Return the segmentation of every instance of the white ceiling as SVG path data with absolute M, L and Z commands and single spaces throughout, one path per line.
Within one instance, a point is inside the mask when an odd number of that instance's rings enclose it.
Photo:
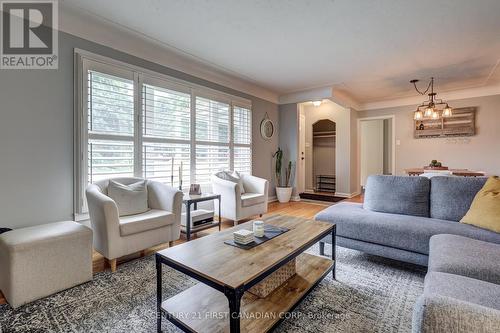
M 64 0 L 63 2 L 93 14 L 195 57 L 210 65 L 282 95 L 315 88 L 329 86 L 346 93 L 361 104 L 411 96 L 416 94 L 408 81 L 414 78 L 426 79 L 435 75 L 438 92 L 500 84 L 500 0 L 253 0 L 176 0 Z

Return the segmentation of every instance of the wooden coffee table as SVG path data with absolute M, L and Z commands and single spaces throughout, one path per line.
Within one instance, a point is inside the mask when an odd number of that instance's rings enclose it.
M 250 332 L 261 333 L 273 329 L 330 271 L 335 279 L 335 225 L 302 218 L 276 215 L 265 219 L 265 223 L 290 229 L 291 230 L 249 250 L 245 250 L 224 244 L 225 240 L 231 239 L 233 231 L 240 229 L 252 229 L 251 221 L 221 232 L 203 237 L 156 253 L 157 285 L 157 330 L 161 333 L 161 317 L 164 312 L 170 321 L 185 332 Z M 246 291 L 296 257 L 296 274 L 265 298 L 260 298 Z M 167 300 L 162 300 L 162 264 L 169 266 L 201 282 Z M 331 234 L 334 241 L 331 259 L 303 252 L 326 236 Z

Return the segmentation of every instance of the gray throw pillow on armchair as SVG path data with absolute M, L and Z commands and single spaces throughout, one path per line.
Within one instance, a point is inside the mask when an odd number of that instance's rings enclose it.
M 237 184 L 240 189 L 240 193 L 244 195 L 245 191 L 243 184 L 243 181 L 240 174 L 237 171 L 225 170 L 217 173 L 216 172 L 216 176 L 222 179 L 230 181 Z
M 129 185 L 125 185 L 112 180 L 110 180 L 108 187 L 108 196 L 115 201 L 118 207 L 119 215 L 122 216 L 133 215 L 143 213 L 149 210 L 148 201 L 147 182 L 144 180 Z

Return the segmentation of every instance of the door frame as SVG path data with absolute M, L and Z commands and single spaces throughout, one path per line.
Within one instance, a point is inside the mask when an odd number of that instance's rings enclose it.
M 358 160 L 357 167 L 357 173 L 359 181 L 359 186 L 361 187 L 361 121 L 379 120 L 392 119 L 392 129 L 392 156 L 391 167 L 393 176 L 396 172 L 396 118 L 394 114 L 389 115 L 385 115 L 369 117 L 357 118 L 357 162 Z

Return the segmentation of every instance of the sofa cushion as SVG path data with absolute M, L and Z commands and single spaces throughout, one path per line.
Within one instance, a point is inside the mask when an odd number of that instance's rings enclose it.
M 125 236 L 138 233 L 144 232 L 150 230 L 155 229 L 169 225 L 175 222 L 174 214 L 162 210 L 152 209 L 146 212 L 134 215 L 120 217 L 120 232 L 121 236 Z
M 429 202 L 430 180 L 424 177 L 393 176 L 379 175 L 373 175 L 368 177 L 366 187 L 364 201 L 364 208 L 373 211 L 387 213 L 429 217 Z
M 430 272 L 425 276 L 424 291 L 424 295 L 429 294 L 435 294 L 460 300 L 500 310 L 500 285 L 475 279 L 453 274 L 437 272 Z
M 486 181 L 487 177 L 433 177 L 431 180 L 430 195 L 430 217 L 438 219 L 441 219 L 453 221 L 460 221 L 468 211 L 475 196 L 484 185 Z
M 128 185 L 122 184 L 110 179 L 107 191 L 109 197 L 114 200 L 118 207 L 119 215 L 122 216 L 133 215 L 143 213 L 148 210 L 148 203 L 147 182 L 144 180 Z
M 500 234 L 465 224 L 450 221 L 405 215 L 392 214 L 369 211 L 363 208 L 362 204 L 352 203 L 340 203 L 329 207 L 314 216 L 316 220 L 326 221 L 337 224 L 337 235 L 342 237 L 359 240 L 424 254 L 428 254 L 430 237 L 437 234 L 454 234 L 496 243 L 500 243 Z
M 461 236 L 445 234 L 431 236 L 430 244 L 429 271 L 449 273 L 456 274 L 489 282 L 500 284 L 500 244 L 481 241 Z
M 265 198 L 264 194 L 254 193 L 245 193 L 241 195 L 242 206 L 244 207 L 248 207 L 253 206 L 257 204 L 264 203 L 265 199 Z

